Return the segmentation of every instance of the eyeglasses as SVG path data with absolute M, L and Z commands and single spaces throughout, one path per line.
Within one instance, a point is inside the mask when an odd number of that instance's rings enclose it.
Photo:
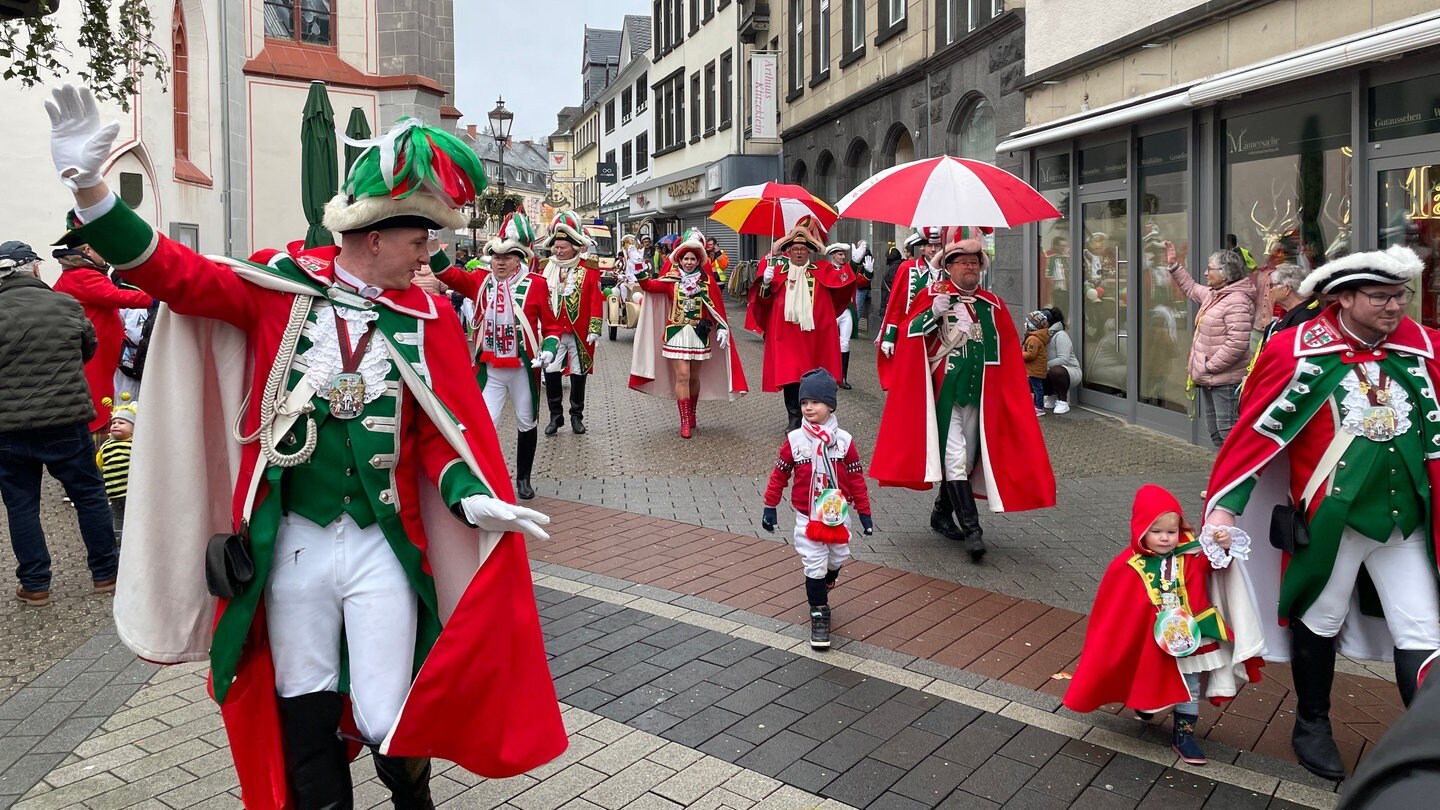
M 1393 301 L 1403 307 L 1409 304 L 1416 292 L 1408 287 L 1399 292 L 1391 294 L 1384 293 L 1360 292 L 1369 302 L 1373 306 L 1380 308 L 1386 307 Z

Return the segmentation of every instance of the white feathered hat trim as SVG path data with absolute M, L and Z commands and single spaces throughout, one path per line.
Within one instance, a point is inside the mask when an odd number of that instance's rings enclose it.
M 678 268 L 680 258 L 687 252 L 694 252 L 703 266 L 708 260 L 708 255 L 706 251 L 704 241 L 697 235 L 692 234 L 690 237 L 678 243 L 669 255 L 670 262 Z
M 345 194 L 338 194 L 325 204 L 322 222 L 325 228 L 335 233 L 342 233 L 366 230 L 383 221 L 399 217 L 416 217 L 429 221 L 431 229 L 463 230 L 469 222 L 460 211 L 450 208 L 444 201 L 432 194 L 421 190 L 400 200 L 382 196 L 357 198 L 351 202 Z
M 1386 250 L 1354 253 L 1329 262 L 1311 272 L 1301 284 L 1297 294 L 1307 297 L 1316 292 L 1330 293 L 1340 286 L 1368 282 L 1379 285 L 1401 284 L 1422 274 L 1424 263 L 1413 249 L 1402 246 L 1394 246 Z
M 825 247 L 824 252 L 827 256 L 832 253 L 839 251 L 849 254 L 851 250 L 851 246 L 849 243 L 835 242 Z

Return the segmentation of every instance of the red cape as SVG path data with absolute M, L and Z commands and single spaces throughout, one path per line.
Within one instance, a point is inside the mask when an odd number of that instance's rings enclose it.
M 985 366 L 982 385 L 980 444 L 975 470 L 969 475 L 977 494 L 987 498 L 992 512 L 1022 511 L 1051 507 L 1056 503 L 1056 482 L 1034 409 L 1016 328 L 1001 298 L 981 289 L 976 296 L 992 305 L 999 342 L 999 363 Z M 891 388 L 886 399 L 869 473 L 882 486 L 900 486 L 923 490 L 941 479 L 942 451 L 938 444 L 937 418 L 950 418 L 935 413 L 935 392 L 939 377 L 930 373 L 926 338 L 903 336 L 915 315 L 929 310 L 935 295 L 928 287 L 920 292 L 910 310 L 911 316 L 901 327 L 891 370 Z
M 765 298 L 759 295 L 762 286 L 758 283 L 751 287 L 745 327 L 765 337 L 762 370 L 762 391 L 779 392 L 785 385 L 797 383 L 804 374 L 817 367 L 823 367 L 837 379 L 842 378 L 837 319 L 852 296 L 856 275 L 847 268 L 838 270 L 826 260 L 817 261 L 812 269 L 816 284 L 813 309 L 814 329 L 807 332 L 784 320 L 785 281 L 789 260 L 780 259 L 770 289 L 772 294 Z M 763 263 L 757 274 L 762 276 L 765 268 Z
M 657 281 L 642 282 L 641 286 L 646 290 L 633 344 L 631 373 L 628 384 L 631 389 L 647 394 L 674 398 L 673 375 L 669 367 L 670 361 L 661 355 L 664 339 L 664 331 L 668 309 L 661 306 L 673 301 L 673 283 Z M 748 385 L 736 346 L 736 335 L 726 313 L 723 295 L 715 275 L 707 266 L 706 275 L 710 298 L 721 321 L 719 327 L 730 330 L 730 339 L 723 355 L 725 364 L 722 371 L 715 361 L 720 359 L 713 351 L 710 360 L 702 361 L 700 399 L 731 400 L 748 393 Z M 661 277 L 669 274 L 670 264 L 667 258 Z
M 110 422 L 111 408 L 103 403 L 104 398 L 114 398 L 114 378 L 123 349 L 124 325 L 118 310 L 125 308 L 145 308 L 150 306 L 152 298 L 143 292 L 119 288 L 99 270 L 84 267 L 64 270 L 54 286 L 55 291 L 68 294 L 81 303 L 84 313 L 94 326 L 97 342 L 96 351 L 84 365 L 84 372 L 97 415 L 88 425 L 91 432 L 102 430 Z

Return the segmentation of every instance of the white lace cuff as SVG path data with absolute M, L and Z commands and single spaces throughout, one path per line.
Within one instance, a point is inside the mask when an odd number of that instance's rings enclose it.
M 1245 531 L 1236 527 L 1225 527 L 1207 524 L 1202 527 L 1198 540 L 1206 556 L 1213 568 L 1220 569 L 1227 568 L 1233 559 L 1248 560 L 1251 546 L 1251 539 Z M 1231 540 L 1228 551 L 1217 544 L 1215 540 L 1215 533 L 1222 529 L 1229 533 Z

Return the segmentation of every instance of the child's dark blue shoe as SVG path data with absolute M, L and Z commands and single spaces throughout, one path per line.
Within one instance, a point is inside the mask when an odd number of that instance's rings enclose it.
M 1194 734 L 1199 716 L 1192 714 L 1184 714 L 1176 712 L 1173 716 L 1172 747 L 1184 763 L 1195 765 L 1205 765 L 1208 761 Z

